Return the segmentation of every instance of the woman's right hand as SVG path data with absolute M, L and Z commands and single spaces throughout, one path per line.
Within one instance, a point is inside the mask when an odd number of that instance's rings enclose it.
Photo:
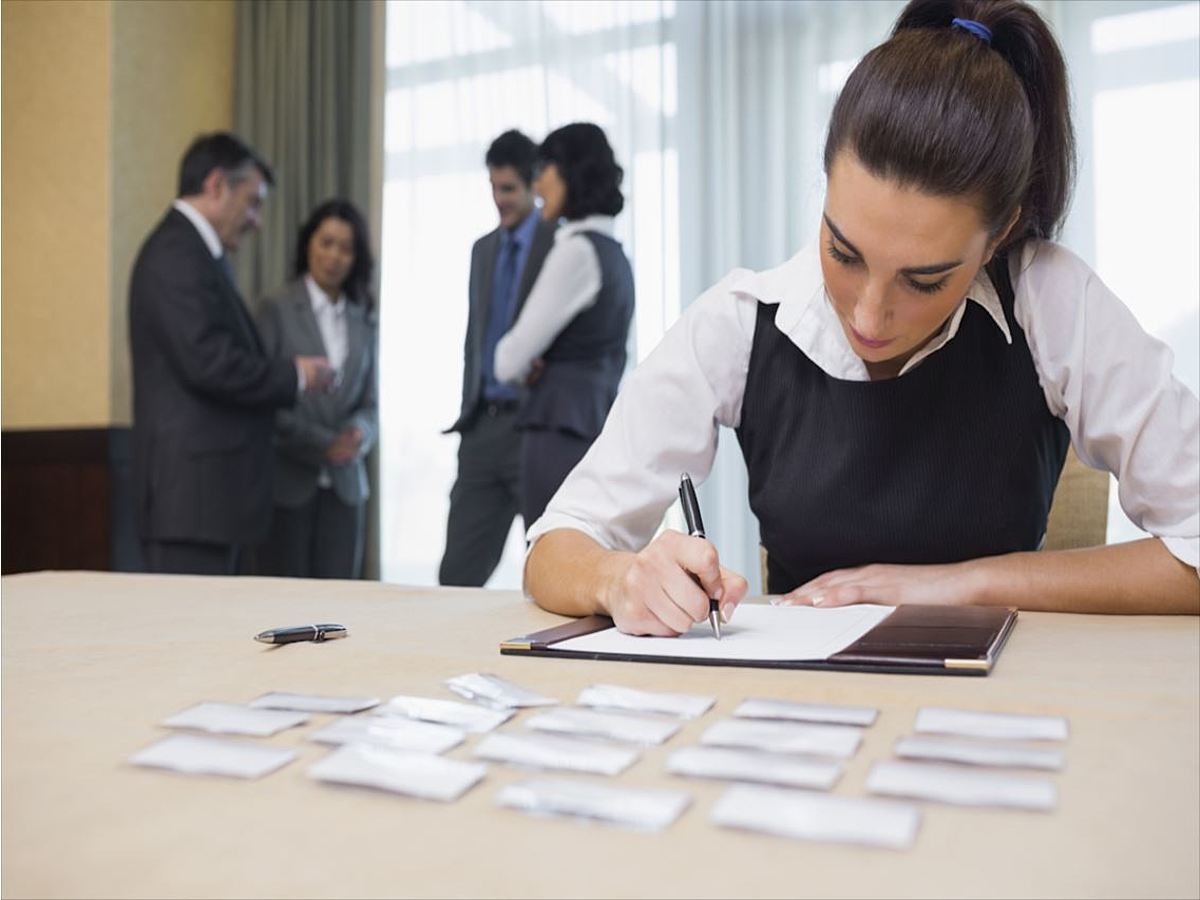
M 720 566 L 716 548 L 706 539 L 666 530 L 639 553 L 621 556 L 621 561 L 610 582 L 604 604 L 619 631 L 634 635 L 678 636 L 709 617 L 709 597 L 719 600 L 722 618 L 726 623 L 748 591 L 748 583 L 744 577 Z

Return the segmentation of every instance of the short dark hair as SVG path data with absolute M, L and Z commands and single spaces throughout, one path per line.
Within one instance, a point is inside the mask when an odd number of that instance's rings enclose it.
M 531 185 L 533 177 L 533 169 L 536 158 L 537 146 L 531 139 L 518 130 L 512 129 L 503 133 L 492 142 L 485 155 L 485 163 L 489 168 L 513 167 L 527 188 Z
M 307 254 L 311 238 L 326 219 L 336 218 L 349 224 L 353 233 L 354 262 L 342 288 L 350 301 L 365 305 L 368 309 L 372 307 L 371 284 L 374 268 L 374 262 L 368 229 L 364 218 L 355 205 L 345 199 L 334 198 L 324 202 L 315 208 L 298 232 L 294 264 L 294 274 L 299 277 L 309 271 Z
M 566 187 L 566 199 L 562 213 L 565 218 L 575 220 L 594 214 L 615 216 L 623 209 L 624 201 L 620 188 L 623 178 L 623 168 L 616 163 L 613 151 L 602 129 L 591 123 L 572 123 L 557 129 L 549 134 L 538 149 L 538 164 L 554 164 Z
M 203 192 L 203 182 L 214 169 L 219 169 L 227 173 L 235 173 L 249 163 L 258 169 L 265 181 L 270 185 L 275 184 L 272 168 L 258 153 L 236 136 L 228 132 L 213 132 L 198 136 L 186 151 L 180 165 L 178 197 L 192 196 Z M 241 180 L 239 176 L 234 175 L 233 181 Z
M 1020 206 L 1020 217 L 1000 249 L 1006 251 L 1031 238 L 1050 238 L 1058 232 L 1068 206 L 1075 173 L 1075 152 L 1065 62 L 1051 31 L 1035 10 L 1019 0 L 911 0 L 899 16 L 890 39 L 868 53 L 855 68 L 836 102 L 825 147 L 824 164 L 827 174 L 837 153 L 845 147 L 871 173 L 940 196 L 978 195 L 984 225 L 994 237 L 1000 234 Z M 977 21 L 991 31 L 990 43 L 950 23 L 957 18 Z

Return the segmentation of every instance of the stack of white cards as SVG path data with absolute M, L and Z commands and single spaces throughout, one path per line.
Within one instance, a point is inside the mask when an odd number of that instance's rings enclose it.
M 309 768 L 308 774 L 316 780 L 369 787 L 426 799 L 452 801 L 481 780 L 486 770 L 483 765 L 442 758 L 438 755 L 462 743 L 468 732 L 490 731 L 513 714 L 477 706 L 427 698 L 399 696 L 372 715 L 341 717 L 309 734 L 310 741 L 337 746 L 333 752 Z M 264 695 L 245 705 L 203 702 L 163 721 L 164 726 L 225 734 L 266 737 L 308 722 L 310 713 L 357 713 L 377 707 L 380 701 L 373 697 L 334 697 L 277 692 Z M 213 774 L 254 779 L 275 770 L 298 757 L 294 750 L 181 733 L 165 739 L 135 754 L 130 761 L 136 765 L 168 769 L 189 774 Z
M 806 703 L 772 699 L 747 699 L 734 710 L 734 719 L 717 722 L 702 735 L 700 747 L 688 747 L 677 751 L 668 758 L 667 771 L 681 775 L 822 790 L 830 790 L 843 773 L 843 765 L 835 760 L 852 756 L 863 738 L 859 726 L 870 726 L 877 716 L 877 710 L 865 707 Z
M 134 765 L 166 769 L 186 774 L 200 774 L 252 779 L 268 774 L 296 758 L 295 751 L 281 748 L 261 746 L 247 742 L 189 734 L 174 734 L 134 754 L 129 760 Z M 267 737 L 308 722 L 310 716 L 302 710 L 315 708 L 311 705 L 280 705 L 275 702 L 278 698 L 300 696 L 272 694 L 246 705 L 211 702 L 201 703 L 177 713 L 162 722 L 165 727 L 207 732 L 211 734 Z M 315 702 L 335 700 L 337 698 L 306 698 Z
M 423 799 L 443 801 L 455 800 L 482 779 L 487 769 L 483 765 L 444 758 L 431 753 L 411 752 L 358 743 L 342 746 L 308 769 L 309 776 L 317 780 L 373 788 Z
M 471 733 L 483 733 L 491 731 L 514 716 L 514 710 L 510 708 L 499 709 L 486 707 L 476 704 L 406 695 L 397 695 L 379 709 L 380 714 L 402 716 L 421 721 L 452 726 Z
M 495 675 L 486 673 L 471 673 L 448 679 L 445 683 L 453 692 L 469 700 L 498 709 L 511 709 L 557 705 L 558 701 L 553 698 L 528 689 Z
M 661 744 L 672 738 L 686 721 L 702 715 L 716 702 L 714 697 L 642 690 L 605 684 L 588 686 L 579 696 L 577 705 L 538 712 L 525 721 L 532 734 L 490 734 L 475 747 L 476 757 L 531 768 L 613 776 L 625 770 L 639 758 L 639 747 Z M 660 830 L 675 820 L 691 801 L 687 792 L 668 790 L 646 790 L 559 778 L 538 778 L 507 786 L 497 797 L 498 804 L 530 813 L 591 819 L 642 830 Z
M 567 816 L 595 820 L 647 831 L 659 831 L 674 822 L 690 803 L 690 797 L 686 792 L 669 790 L 627 788 L 561 778 L 543 778 L 519 782 L 505 787 L 497 794 L 497 803 L 537 815 Z
M 904 761 L 884 761 L 873 765 L 866 786 L 871 793 L 936 801 L 955 805 L 999 807 L 1046 811 L 1057 806 L 1057 786 L 1042 776 L 980 770 L 984 767 L 1054 771 L 1064 767 L 1064 755 L 1058 747 L 1032 746 L 1013 741 L 1065 741 L 1069 730 L 1063 717 L 970 711 L 939 708 L 922 708 L 918 713 L 915 725 L 916 736 L 899 739 L 894 753 Z
M 336 750 L 307 770 L 310 777 L 320 781 L 366 787 L 417 798 L 447 802 L 457 799 L 485 776 L 486 765 L 444 758 L 440 754 L 462 743 L 468 733 L 488 733 L 513 716 L 513 709 L 492 704 L 487 706 L 400 694 L 376 710 L 374 715 L 337 721 L 313 733 L 309 738 L 315 742 L 338 745 Z
M 578 705 L 587 707 L 674 716 L 683 719 L 694 719 L 704 714 L 715 704 L 715 698 L 711 696 L 641 690 L 608 684 L 597 684 L 584 689 L 577 700 Z
M 905 849 L 913 843 L 920 824 L 920 811 L 913 806 L 886 801 L 831 796 L 802 791 L 795 791 L 746 785 L 730 787 L 719 799 L 711 815 L 712 821 L 721 826 L 755 831 L 806 840 L 857 844 L 895 849 Z

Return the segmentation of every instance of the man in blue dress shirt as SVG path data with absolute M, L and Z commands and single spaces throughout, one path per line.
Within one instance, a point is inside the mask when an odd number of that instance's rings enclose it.
M 553 242 L 554 224 L 542 222 L 531 187 L 537 145 L 520 131 L 510 130 L 499 136 L 488 149 L 485 160 L 500 221 L 498 227 L 476 241 L 472 249 L 469 291 L 469 317 L 464 349 L 464 378 L 460 416 L 447 432 L 459 432 L 458 476 L 451 492 L 445 552 L 438 573 L 442 585 L 483 586 L 497 566 L 513 520 L 519 509 L 519 463 L 520 437 L 515 428 L 519 391 L 494 379 L 494 348 L 515 320 Z

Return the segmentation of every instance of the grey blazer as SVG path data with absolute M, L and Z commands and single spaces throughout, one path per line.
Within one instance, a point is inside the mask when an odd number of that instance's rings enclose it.
M 469 287 L 469 316 L 464 348 L 464 372 L 461 407 L 457 421 L 442 433 L 467 431 L 472 427 L 483 385 L 483 349 L 501 229 L 497 228 L 477 240 L 472 248 Z M 528 256 L 523 269 L 517 295 L 517 307 L 514 313 L 514 321 L 537 278 L 546 256 L 553 245 L 557 224 L 540 221 L 535 230 Z
M 303 394 L 292 408 L 276 413 L 274 440 L 276 457 L 273 497 L 277 506 L 296 508 L 308 502 L 316 494 L 318 477 L 327 446 L 347 427 L 356 426 L 363 432 L 361 453 L 353 463 L 329 467 L 333 489 L 344 503 L 358 505 L 366 501 L 369 491 L 365 459 L 377 438 L 376 366 L 377 356 L 377 319 L 357 303 L 347 303 L 348 352 L 337 387 L 328 394 Z M 277 294 L 263 300 L 258 321 L 265 349 L 270 357 L 290 359 L 298 355 L 326 355 L 324 345 L 303 278 L 296 279 Z

